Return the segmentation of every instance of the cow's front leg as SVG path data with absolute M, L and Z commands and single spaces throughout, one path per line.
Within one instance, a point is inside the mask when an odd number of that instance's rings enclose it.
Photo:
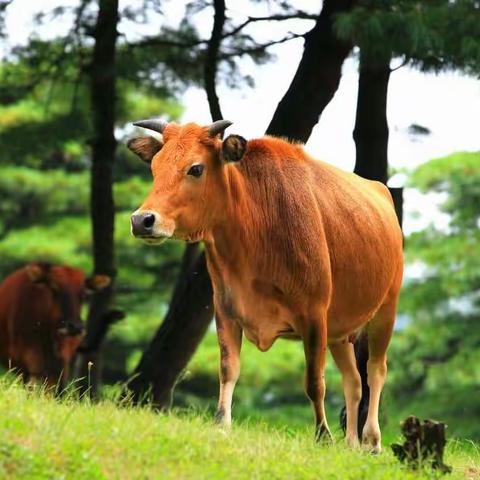
M 231 408 L 234 389 L 240 373 L 240 354 L 242 338 L 242 330 L 237 322 L 226 317 L 217 309 L 215 316 L 220 353 L 220 366 L 219 371 L 220 387 L 219 398 L 216 415 L 216 422 L 229 428 L 231 424 Z
M 306 360 L 306 366 L 305 387 L 306 393 L 311 402 L 314 411 L 316 426 L 315 437 L 317 441 L 323 439 L 332 440 L 326 417 L 324 404 L 325 392 L 325 378 L 324 378 L 327 342 L 326 315 L 319 319 L 315 319 L 314 324 L 310 325 L 306 328 L 303 340 Z

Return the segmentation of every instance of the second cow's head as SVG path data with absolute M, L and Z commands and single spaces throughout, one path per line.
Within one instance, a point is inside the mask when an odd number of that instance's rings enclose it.
M 78 268 L 62 265 L 55 265 L 45 262 L 35 262 L 26 266 L 26 272 L 31 282 L 35 285 L 36 293 L 37 309 L 50 322 L 42 327 L 49 330 L 53 340 L 52 347 L 59 359 L 69 362 L 75 353 L 84 335 L 84 325 L 81 318 L 82 303 L 94 292 L 99 292 L 110 285 L 111 281 L 109 276 L 96 274 L 86 278 L 84 272 Z
M 134 123 L 135 125 L 162 133 L 162 141 L 149 136 L 130 139 L 127 146 L 145 162 L 150 163 L 153 176 L 153 187 L 141 207 L 134 212 L 131 218 L 132 234 L 150 244 L 158 244 L 169 238 L 174 238 L 189 241 L 198 241 L 204 239 L 207 232 L 223 219 L 226 209 L 222 201 L 228 189 L 226 169 L 226 164 L 240 161 L 247 150 L 247 140 L 237 135 L 231 135 L 222 142 L 221 137 L 231 122 L 222 120 L 204 127 L 192 123 L 181 126 L 173 123 L 167 124 L 158 120 L 147 120 Z

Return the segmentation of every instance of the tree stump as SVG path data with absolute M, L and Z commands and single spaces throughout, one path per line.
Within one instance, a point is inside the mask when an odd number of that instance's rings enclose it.
M 444 473 L 450 473 L 452 469 L 443 462 L 443 456 L 446 443 L 446 436 L 445 432 L 447 427 L 444 423 L 426 419 L 423 422 L 415 416 L 409 416 L 403 422 L 401 428 L 402 433 L 406 440 L 403 444 L 392 444 L 391 447 L 395 456 L 402 462 L 407 464 L 411 469 L 416 469 L 423 465 L 430 464 L 431 467 Z

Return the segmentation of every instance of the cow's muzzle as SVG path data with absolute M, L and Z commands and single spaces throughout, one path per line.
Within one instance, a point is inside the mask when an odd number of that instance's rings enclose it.
M 154 227 L 156 219 L 154 213 L 148 212 L 140 213 L 134 213 L 131 217 L 131 230 L 133 235 L 137 237 L 148 237 L 153 236 Z
M 131 231 L 134 236 L 141 239 L 148 244 L 160 244 L 172 236 L 172 232 L 164 230 L 161 219 L 157 212 L 145 210 L 146 211 L 138 211 L 138 210 L 131 215 Z

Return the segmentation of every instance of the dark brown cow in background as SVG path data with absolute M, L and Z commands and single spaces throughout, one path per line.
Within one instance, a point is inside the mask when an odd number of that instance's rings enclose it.
M 324 408 L 326 351 L 328 347 L 342 374 L 347 416 L 346 440 L 353 448 L 358 445 L 357 418 L 362 389 L 361 378 L 356 365 L 352 343 L 359 334 L 367 334 L 369 357 L 367 368 L 368 384 L 370 388 L 368 415 L 362 434 L 362 441 L 368 449 L 378 452 L 381 448 L 378 414 L 379 400 L 386 376 L 386 351 L 392 334 L 403 271 L 402 236 L 389 190 L 380 183 L 367 180 L 310 157 L 300 145 L 271 137 L 249 140 L 233 134 L 222 142 L 220 135 L 231 122 L 219 121 L 206 128 L 192 123 L 183 126 L 154 120 L 145 120 L 135 124 L 164 134 L 162 141 L 147 136 L 129 140 L 128 147 L 145 161 L 151 162 L 153 185 L 150 193 L 131 219 L 132 233 L 150 244 L 159 244 L 169 238 L 205 242 L 208 269 L 213 283 L 215 314 L 221 356 L 220 371 L 220 390 L 217 417 L 224 425 L 230 425 L 232 396 L 240 370 L 240 351 L 243 334 L 263 351 L 267 351 L 278 337 L 297 338 L 303 340 L 306 362 L 306 391 L 315 412 L 317 437 L 330 434 Z
M 70 364 L 83 337 L 84 328 L 81 318 L 81 306 L 88 288 L 103 288 L 107 283 L 107 279 L 97 276 L 87 281 L 82 270 L 67 266 L 59 266 L 41 262 L 30 264 L 10 274 L 0 285 L 0 363 L 6 368 L 12 368 L 21 373 L 25 381 L 33 380 L 43 382 L 50 386 L 57 385 L 62 386 L 68 378 Z

